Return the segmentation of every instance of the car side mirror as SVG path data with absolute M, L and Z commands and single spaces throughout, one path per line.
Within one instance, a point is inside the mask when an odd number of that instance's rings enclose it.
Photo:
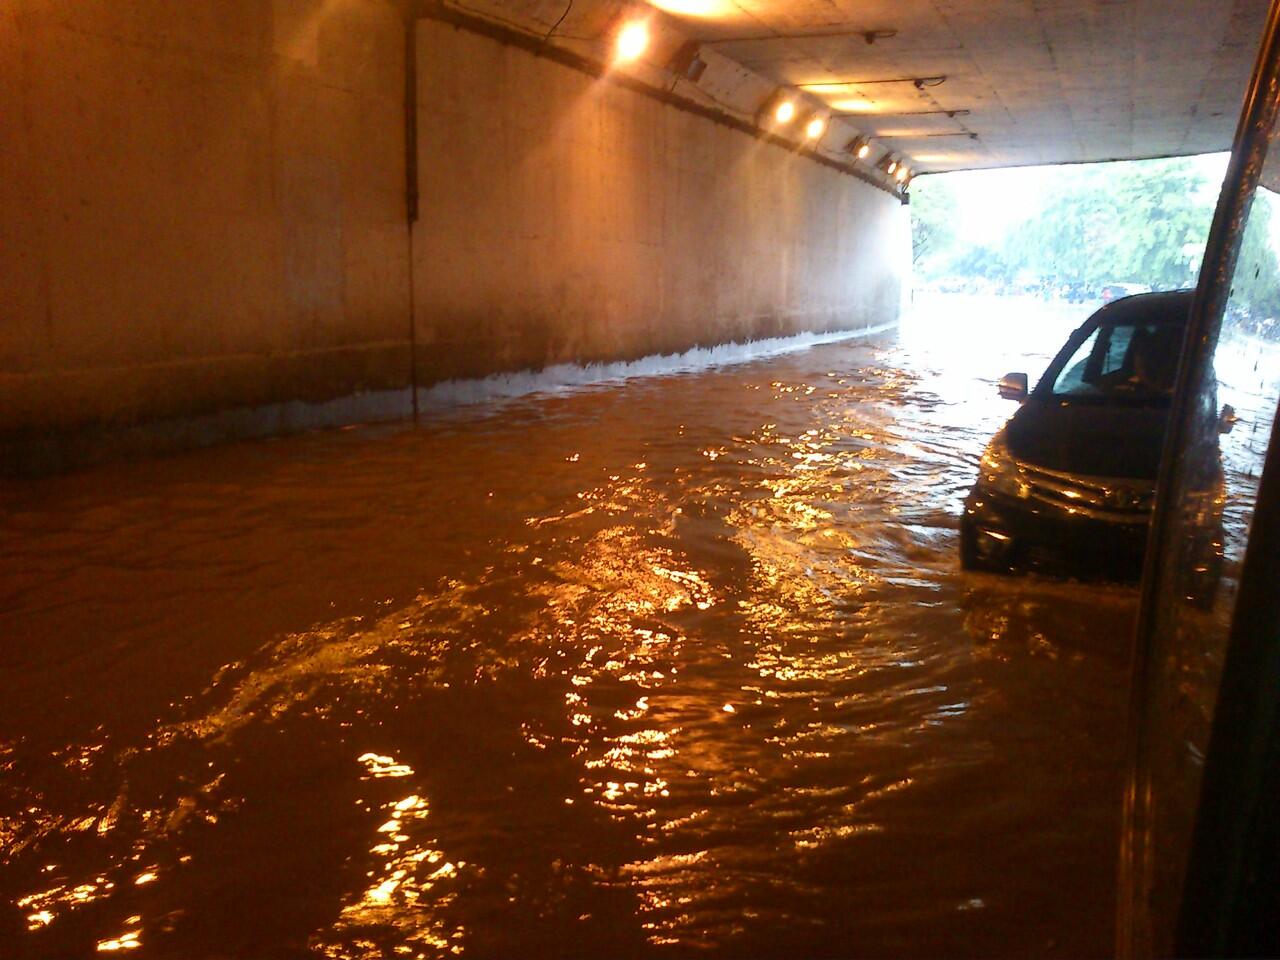
M 999 396 L 1005 399 L 1017 400 L 1021 402 L 1025 400 L 1028 394 L 1028 378 L 1026 373 L 1018 372 L 1012 372 L 1005 375 L 998 383 L 998 390 Z
M 1234 408 L 1229 404 L 1224 404 L 1218 423 L 1218 433 L 1223 434 L 1230 433 L 1239 419 L 1235 412 Z

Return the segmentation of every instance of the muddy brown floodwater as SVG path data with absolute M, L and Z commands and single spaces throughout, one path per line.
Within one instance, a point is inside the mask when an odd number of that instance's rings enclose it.
M 1038 372 L 1088 306 L 952 297 L 922 300 L 902 329 L 746 362 L 430 411 L 419 426 L 363 428 L 254 443 L 4 485 L 0 494 L 0 955 L 7 957 L 724 957 L 1101 955 L 1111 949 L 1121 736 L 1134 589 L 967 575 L 957 568 L 957 516 L 983 444 L 1013 408 L 994 397 L 994 381 L 1009 368 Z

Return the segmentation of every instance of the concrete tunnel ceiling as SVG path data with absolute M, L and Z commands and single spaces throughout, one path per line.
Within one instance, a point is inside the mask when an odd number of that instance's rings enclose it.
M 800 90 L 831 109 L 841 128 L 873 137 L 878 147 L 902 156 L 918 172 L 1185 155 L 1228 149 L 1266 15 L 1266 0 L 668 0 L 650 2 L 670 16 L 680 32 L 765 80 Z M 526 22 L 553 23 L 566 9 L 559 0 L 498 1 Z

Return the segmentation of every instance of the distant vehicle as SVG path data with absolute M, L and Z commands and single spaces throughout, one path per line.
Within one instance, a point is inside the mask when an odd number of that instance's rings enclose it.
M 1140 294 L 1150 292 L 1150 287 L 1141 284 L 1129 283 L 1113 283 L 1103 285 L 1099 290 L 1100 299 L 1106 304 L 1117 299 Z
M 1026 373 L 1009 373 L 999 383 L 1000 396 L 1021 401 L 1022 406 L 990 442 L 981 459 L 979 478 L 966 500 L 961 523 L 961 563 L 965 569 L 996 571 L 1034 569 L 1104 579 L 1131 580 L 1140 576 L 1155 487 L 1181 345 L 1192 294 L 1191 290 L 1130 296 L 1103 306 L 1071 335 L 1033 391 L 1028 392 Z M 1196 546 L 1206 591 L 1216 584 L 1221 561 L 1221 511 L 1223 478 L 1217 450 L 1206 460 L 1217 464 L 1217 473 L 1198 482 L 1208 510 L 1218 510 L 1217 533 Z M 1214 436 L 1231 428 L 1235 412 L 1224 406 Z

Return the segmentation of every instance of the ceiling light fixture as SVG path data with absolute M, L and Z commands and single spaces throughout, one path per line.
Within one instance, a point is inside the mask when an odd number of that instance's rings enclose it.
M 649 43 L 649 32 L 647 24 L 642 20 L 634 20 L 625 24 L 619 31 L 617 35 L 615 51 L 615 59 L 619 62 L 631 62 L 637 60 L 647 48 Z
M 826 131 L 827 123 L 825 118 L 817 114 L 809 120 L 805 127 L 805 137 L 811 140 L 819 140 Z
M 864 159 L 869 155 L 871 148 L 870 139 L 862 135 L 855 137 L 846 144 L 845 151 L 853 155 L 858 159 Z
M 695 83 L 700 80 L 707 68 L 707 62 L 700 57 L 701 45 L 696 41 L 691 40 L 682 45 L 672 57 L 667 67 L 678 77 L 683 78 Z
M 789 88 L 778 88 L 758 107 L 755 118 L 756 126 L 760 128 L 776 128 L 788 126 L 797 118 L 800 105 Z
M 947 76 L 942 75 L 919 77 L 901 77 L 877 79 L 864 79 L 819 81 L 797 84 L 798 88 L 805 89 L 885 84 L 909 83 L 920 89 L 939 86 L 947 80 Z
M 705 41 L 707 45 L 776 41 L 783 40 L 789 41 L 813 39 L 838 39 L 852 37 L 861 37 L 870 45 L 876 40 L 889 39 L 898 35 L 897 29 L 878 29 L 874 30 L 808 32 L 783 35 L 776 33 L 760 35 L 719 37 L 713 40 Z
M 942 115 L 952 118 L 970 115 L 971 109 L 938 109 L 936 110 L 906 111 L 894 111 L 877 114 L 877 116 L 888 117 L 913 116 Z

